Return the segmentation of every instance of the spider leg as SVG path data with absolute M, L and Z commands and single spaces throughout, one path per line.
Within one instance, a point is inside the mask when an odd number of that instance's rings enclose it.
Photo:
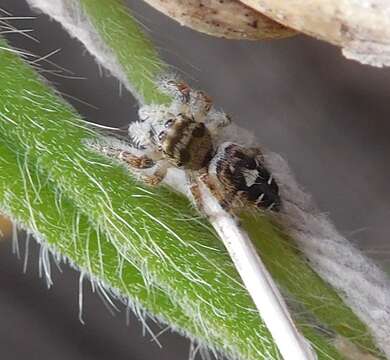
M 208 187 L 211 192 L 213 196 L 217 197 L 218 201 L 221 199 L 221 195 L 217 190 L 214 184 L 208 176 L 206 170 L 202 171 L 201 169 L 200 173 L 192 171 L 186 171 L 187 182 L 189 186 L 196 207 L 201 213 L 205 213 L 203 203 L 201 192 L 200 193 L 199 181 L 201 181 Z
M 192 90 L 190 94 L 189 103 L 188 102 L 189 109 L 193 116 L 196 121 L 201 122 L 205 122 L 206 118 L 213 106 L 213 102 L 210 96 L 208 96 L 205 92 L 197 90 Z
M 199 211 L 203 212 L 203 205 L 200 191 L 199 186 L 197 179 L 198 175 L 194 172 L 189 170 L 185 172 L 186 176 L 186 180 L 192 195 L 196 207 Z
M 177 101 L 183 104 L 188 104 L 190 100 L 190 95 L 191 89 L 185 82 L 175 79 L 163 79 L 160 83 L 160 89 L 167 94 L 171 96 Z
M 148 175 L 142 175 L 141 178 L 142 181 L 151 186 L 157 186 L 165 178 L 169 165 L 167 161 L 161 160 L 156 161 L 152 159 L 146 155 L 136 155 L 126 150 L 122 150 L 113 148 L 108 148 L 105 150 L 105 154 L 111 157 L 116 158 L 120 160 L 125 163 L 132 170 L 145 170 L 150 169 L 154 167 L 152 174 Z
M 208 114 L 212 107 L 213 103 L 211 97 L 204 92 L 199 90 L 192 89 L 189 85 L 184 82 L 179 80 L 172 79 L 170 80 L 166 80 L 161 83 L 162 90 L 172 96 L 178 104 L 173 106 L 176 110 L 176 112 L 183 112 L 188 115 L 192 115 L 196 121 L 200 122 L 204 122 Z
M 244 148 L 243 150 L 244 154 L 248 156 L 256 159 L 263 163 L 264 159 L 264 156 L 262 151 L 260 147 L 252 147 L 250 148 Z
M 212 179 L 208 174 L 209 173 L 203 173 L 200 177 L 199 175 L 199 180 L 203 182 L 207 187 L 223 209 L 232 215 L 233 207 L 232 205 L 234 200 L 235 195 L 231 193 L 224 193 L 219 190 L 215 183 Z
M 133 154 L 129 148 L 124 149 L 120 143 L 114 145 L 110 143 L 91 143 L 87 145 L 97 151 L 111 158 L 119 160 L 126 163 L 130 167 L 137 169 L 147 169 L 152 167 L 156 164 L 154 160 L 145 155 L 139 155 Z
M 143 169 L 147 169 L 152 168 L 156 164 L 154 160 L 145 155 L 140 155 L 142 156 L 135 155 L 127 151 L 120 151 L 117 158 L 125 162 L 129 167 L 142 170 Z
M 217 135 L 221 130 L 221 129 L 226 127 L 230 125 L 232 121 L 231 117 L 223 112 L 222 112 L 214 110 L 208 114 L 206 123 L 209 130 L 213 135 Z
M 143 182 L 150 186 L 156 186 L 160 184 L 163 180 L 167 174 L 168 168 L 171 166 L 167 161 L 163 160 L 159 160 L 156 164 L 153 173 L 149 175 L 143 175 L 141 178 Z

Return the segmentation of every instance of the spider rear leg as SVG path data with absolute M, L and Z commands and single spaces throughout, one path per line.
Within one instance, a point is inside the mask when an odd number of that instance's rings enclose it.
M 209 181 L 206 171 L 201 171 L 200 174 L 196 172 L 192 171 L 187 171 L 186 174 L 187 182 L 193 198 L 196 207 L 201 213 L 205 214 L 204 208 L 204 204 L 202 198 L 202 196 L 199 185 L 199 181 L 202 181 L 210 190 L 213 196 L 220 196 L 210 179 L 210 183 L 205 183 Z
M 234 215 L 233 212 L 233 208 L 232 204 L 233 204 L 234 197 L 232 194 L 228 193 L 223 193 L 219 190 L 217 186 L 210 176 L 209 177 L 208 173 L 204 173 L 199 176 L 199 180 L 204 184 L 205 184 L 213 196 L 218 202 L 223 209 L 232 215 Z

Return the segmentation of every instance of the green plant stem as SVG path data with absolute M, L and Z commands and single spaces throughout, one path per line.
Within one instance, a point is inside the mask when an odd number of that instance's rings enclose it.
M 152 190 L 135 182 L 123 168 L 92 152 L 82 143 L 95 135 L 78 120 L 77 114 L 40 80 L 34 72 L 12 53 L 2 50 L 0 54 L 0 128 L 4 141 L 17 152 L 24 154 L 29 161 L 50 177 L 63 194 L 70 198 L 77 207 L 88 216 L 94 227 L 100 229 L 127 260 L 139 269 L 144 277 L 171 295 L 181 306 L 187 316 L 201 324 L 206 338 L 217 338 L 225 340 L 222 348 L 226 353 L 239 354 L 242 359 L 256 359 L 264 353 L 277 358 L 277 352 L 266 329 L 261 322 L 222 245 L 209 227 L 198 215 L 184 198 L 163 188 Z M 287 247 L 281 233 L 274 228 L 264 216 L 251 223 L 256 234 L 273 250 L 259 248 L 263 260 L 273 265 L 272 274 L 282 287 L 286 287 L 293 298 L 304 305 L 308 313 L 316 314 L 319 308 L 327 307 L 330 298 L 340 310 L 337 315 L 344 314 L 342 321 L 354 337 L 369 344 L 368 348 L 375 352 L 375 347 L 369 335 L 361 333 L 364 327 L 334 293 L 316 276 L 307 276 L 308 285 L 303 288 L 289 279 L 289 275 L 298 269 L 295 264 L 299 263 L 300 277 L 303 273 L 314 274 L 297 254 Z M 307 328 L 308 337 L 315 343 L 321 343 L 322 354 L 339 358 L 335 352 L 317 332 Z M 320 289 L 314 297 L 309 294 L 312 288 Z M 338 322 L 338 318 L 331 317 L 333 324 Z
M 130 16 L 122 1 L 118 0 L 106 0 L 102 1 L 90 0 L 80 0 L 80 3 L 88 15 L 90 20 L 98 31 L 102 39 L 112 50 L 115 54 L 118 62 L 121 66 L 129 81 L 135 89 L 137 97 L 141 96 L 142 102 L 147 104 L 156 103 L 168 103 L 170 100 L 168 96 L 160 91 L 156 85 L 156 79 L 167 72 L 168 66 L 160 60 L 159 56 L 152 43 L 140 28 L 139 24 Z

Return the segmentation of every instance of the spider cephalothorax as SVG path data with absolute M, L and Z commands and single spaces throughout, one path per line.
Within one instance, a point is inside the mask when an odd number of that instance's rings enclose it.
M 186 84 L 172 80 L 163 81 L 161 88 L 168 93 L 175 99 L 170 107 L 162 106 L 144 106 L 139 112 L 140 120 L 131 124 L 129 128 L 129 134 L 132 144 L 136 144 L 138 154 L 121 151 L 121 159 L 134 168 L 142 169 L 153 168 L 153 174 L 143 177 L 144 181 L 151 185 L 156 185 L 162 181 L 166 174 L 169 167 L 181 168 L 185 171 L 188 182 L 198 207 L 202 207 L 197 189 L 197 182 L 200 178 L 207 184 L 224 208 L 229 209 L 248 206 L 278 211 L 281 205 L 278 186 L 273 177 L 265 167 L 263 156 L 258 148 L 250 148 L 232 143 L 223 143 L 218 145 L 216 140 L 221 128 L 230 124 L 230 118 L 223 113 L 215 111 L 212 107 L 211 99 L 205 93 L 191 89 Z
M 165 128 L 157 134 L 156 141 L 158 148 L 169 162 L 175 166 L 193 170 L 199 170 L 207 166 L 213 154 L 213 146 L 212 137 L 204 122 L 196 122 L 194 119 L 183 114 L 178 114 L 176 117 L 168 119 L 164 124 Z

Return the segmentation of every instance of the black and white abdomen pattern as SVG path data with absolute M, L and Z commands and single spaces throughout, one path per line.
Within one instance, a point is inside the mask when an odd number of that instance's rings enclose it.
M 209 174 L 217 178 L 218 182 L 222 185 L 223 191 L 231 201 L 240 202 L 244 204 L 249 203 L 259 208 L 267 209 L 279 212 L 281 204 L 278 185 L 272 175 L 264 165 L 260 151 L 255 148 L 246 148 L 237 144 L 231 143 L 223 143 L 218 148 L 216 153 L 209 166 Z

